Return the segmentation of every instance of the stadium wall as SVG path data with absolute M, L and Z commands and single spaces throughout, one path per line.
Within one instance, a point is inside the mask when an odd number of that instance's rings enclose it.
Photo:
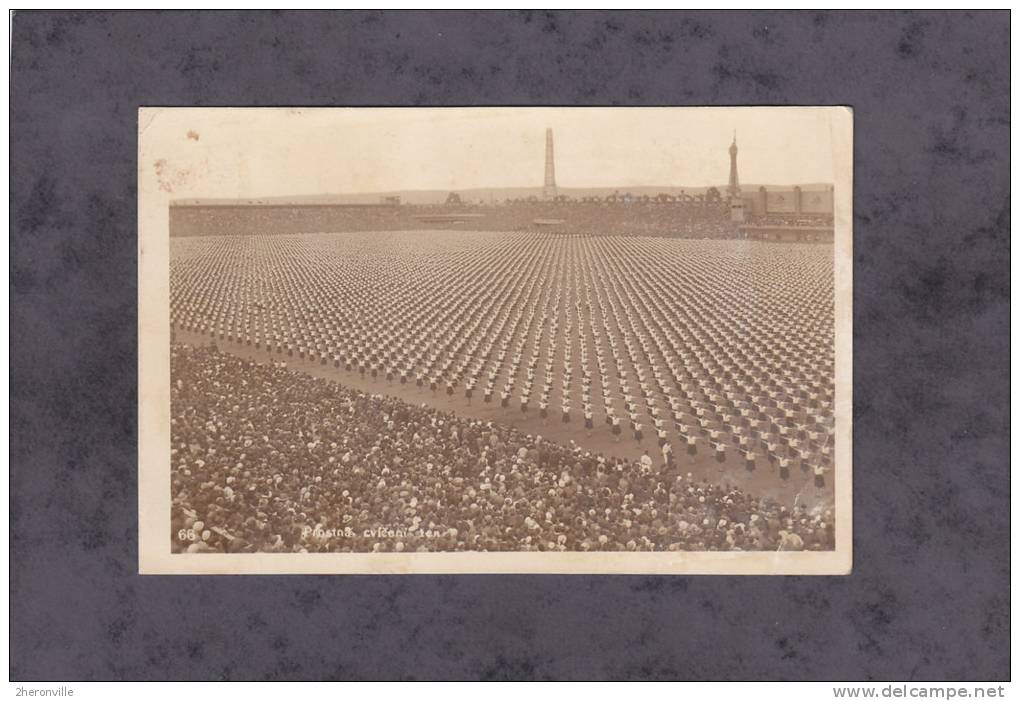
M 495 205 L 420 206 L 408 205 L 210 205 L 176 204 L 169 207 L 170 236 L 277 234 L 328 232 L 446 229 L 507 231 L 522 230 L 542 230 L 566 233 L 608 233 L 628 235 L 673 236 L 736 236 L 736 228 L 728 219 L 726 207 L 722 203 L 637 201 L 628 203 L 584 202 L 530 202 Z
M 833 189 L 803 191 L 799 187 L 779 189 L 769 189 L 761 187 L 752 193 L 744 195 L 745 210 L 757 217 L 766 217 L 771 214 L 792 214 L 833 215 Z
M 556 233 L 661 236 L 689 238 L 734 238 L 741 235 L 738 223 L 731 221 L 726 203 L 697 201 L 665 202 L 646 199 L 628 202 L 512 202 L 501 205 L 396 205 L 178 204 L 169 206 L 170 236 L 281 234 L 330 232 L 416 230 L 547 231 Z M 745 199 L 745 211 L 749 212 L 751 223 L 778 225 L 819 225 L 831 227 L 832 191 L 810 191 L 802 194 L 798 189 L 767 191 L 762 188 Z

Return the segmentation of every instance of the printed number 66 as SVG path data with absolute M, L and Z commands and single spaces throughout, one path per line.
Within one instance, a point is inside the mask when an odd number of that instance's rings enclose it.
M 179 540 L 195 541 L 197 537 L 194 529 L 180 529 L 177 534 Z

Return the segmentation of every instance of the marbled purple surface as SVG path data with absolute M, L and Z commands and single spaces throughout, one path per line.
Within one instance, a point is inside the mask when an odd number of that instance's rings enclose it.
M 1004 679 L 1009 677 L 1009 13 L 383 14 L 93 13 L 19 12 L 14 16 L 11 67 L 11 541 L 11 678 L 16 679 L 364 679 L 368 678 L 569 679 Z M 458 105 L 849 104 L 855 108 L 854 571 L 847 577 L 410 576 L 406 577 L 142 577 L 137 575 L 136 378 L 136 108 L 143 105 Z

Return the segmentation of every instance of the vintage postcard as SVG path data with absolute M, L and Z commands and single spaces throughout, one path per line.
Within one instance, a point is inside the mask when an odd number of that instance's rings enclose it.
M 851 297 L 852 113 L 841 107 L 621 108 L 149 108 L 139 111 L 139 566 L 141 573 L 522 573 L 847 574 L 851 567 Z

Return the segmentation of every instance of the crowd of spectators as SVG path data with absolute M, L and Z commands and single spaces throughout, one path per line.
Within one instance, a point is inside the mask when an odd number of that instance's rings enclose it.
M 396 231 L 442 229 L 497 231 L 547 230 L 559 233 L 586 233 L 594 231 L 608 235 L 668 236 L 686 238 L 734 238 L 738 236 L 737 226 L 729 220 L 729 210 L 721 204 L 698 201 L 664 202 L 653 199 L 636 199 L 632 201 L 600 202 L 521 200 L 499 204 L 417 205 L 347 205 L 325 206 L 293 205 L 176 205 L 170 208 L 171 236 L 245 235 L 255 233 L 285 234 L 358 231 Z M 436 219 L 436 215 L 448 215 L 457 213 L 472 215 L 464 218 Z
M 511 204 L 502 211 L 506 221 L 500 222 L 507 230 L 540 228 L 561 233 L 595 233 L 622 236 L 662 236 L 682 238 L 736 238 L 739 234 L 738 225 L 730 220 L 728 209 L 720 204 L 706 204 L 702 202 L 662 202 L 652 199 L 639 199 L 626 202 L 519 202 Z M 562 222 L 557 224 L 535 222 Z
M 377 394 L 372 395 L 288 369 L 283 362 L 260 364 L 205 347 L 174 345 L 171 350 L 171 467 L 173 548 L 175 552 L 647 551 L 676 550 L 830 550 L 835 546 L 832 511 L 783 507 L 774 501 L 695 479 L 670 457 L 633 462 L 588 452 L 575 445 L 558 445 L 506 426 L 473 420 Z

